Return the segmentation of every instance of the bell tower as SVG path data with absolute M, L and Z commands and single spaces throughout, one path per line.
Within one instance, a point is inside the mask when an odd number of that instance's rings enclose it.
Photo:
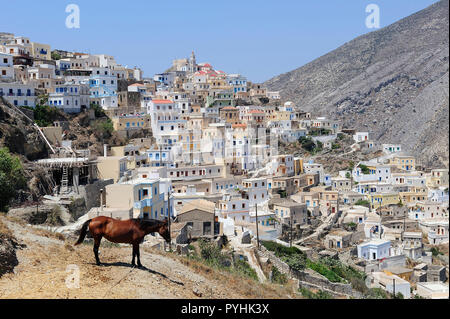
M 189 59 L 189 72 L 193 73 L 196 72 L 196 68 L 197 64 L 196 63 L 196 59 L 194 51 L 193 50 Z

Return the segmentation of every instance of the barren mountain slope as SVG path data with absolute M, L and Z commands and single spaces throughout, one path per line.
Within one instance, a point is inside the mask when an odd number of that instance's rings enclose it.
M 448 0 L 443 0 L 425 9 L 382 29 L 361 36 L 347 43 L 335 50 L 295 70 L 278 76 L 266 82 L 270 90 L 281 90 L 283 99 L 294 101 L 303 109 L 341 120 L 344 126 L 372 132 L 372 138 L 383 143 L 402 143 L 405 150 L 414 153 L 423 164 L 436 167 L 445 164 L 448 168 L 448 142 L 449 82 L 449 33 Z

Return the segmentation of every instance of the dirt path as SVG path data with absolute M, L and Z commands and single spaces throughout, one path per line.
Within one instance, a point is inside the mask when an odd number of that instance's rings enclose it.
M 216 298 L 220 299 L 241 298 L 283 298 L 283 292 L 274 291 L 269 286 L 267 290 L 254 281 L 234 277 L 227 273 L 209 269 L 193 262 L 187 262 L 180 257 L 141 245 L 141 261 L 145 268 L 141 269 L 131 267 L 132 247 L 115 247 L 103 241 L 100 247 L 100 259 L 105 265 L 100 267 L 95 265 L 91 244 L 83 244 L 76 247 L 72 246 L 73 241 L 61 241 L 42 231 L 26 226 L 16 224 L 3 218 L 4 222 L 12 231 L 19 243 L 26 244 L 25 248 L 16 251 L 19 262 L 12 273 L 3 275 L 0 279 L 0 298 L 156 298 Z M 68 267 L 79 268 L 79 288 L 67 288 L 66 281 L 75 272 Z

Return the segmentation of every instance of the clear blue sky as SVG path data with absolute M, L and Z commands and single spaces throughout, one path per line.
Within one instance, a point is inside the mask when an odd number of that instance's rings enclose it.
M 0 32 L 8 32 L 30 37 L 32 41 L 50 44 L 52 48 L 99 54 L 109 54 L 115 56 L 117 62 L 130 67 L 138 66 L 144 70 L 144 76 L 149 77 L 168 68 L 173 59 L 187 57 L 195 50 L 199 62 L 209 62 L 217 69 L 230 73 L 241 73 L 253 82 L 262 82 L 272 77 L 299 67 L 332 50 L 360 35 L 372 31 L 365 26 L 366 4 L 375 3 L 380 7 L 380 26 L 384 27 L 432 4 L 437 0 L 261 0 L 163 0 L 136 0 L 122 1 L 88 0 L 55 1 L 51 0 L 33 1 L 24 0 L 20 1 L 2 1 L 1 9 Z M 67 29 L 64 24 L 67 16 L 65 9 L 70 2 L 80 6 L 81 29 Z

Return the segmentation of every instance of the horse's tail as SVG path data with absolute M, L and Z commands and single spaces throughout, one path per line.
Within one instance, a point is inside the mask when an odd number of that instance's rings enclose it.
M 84 223 L 80 231 L 80 235 L 78 241 L 74 244 L 75 246 L 81 244 L 84 240 L 85 237 L 87 233 L 87 229 L 89 225 L 92 220 L 93 219 L 90 219 Z

